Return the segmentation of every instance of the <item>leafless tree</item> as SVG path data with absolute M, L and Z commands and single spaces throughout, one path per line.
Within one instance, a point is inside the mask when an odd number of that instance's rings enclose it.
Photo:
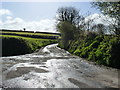
M 82 17 L 79 16 L 79 10 L 75 9 L 77 8 L 71 7 L 63 7 L 59 8 L 57 12 L 58 16 L 57 20 L 60 21 L 67 21 L 75 25 L 78 24 L 78 20 Z

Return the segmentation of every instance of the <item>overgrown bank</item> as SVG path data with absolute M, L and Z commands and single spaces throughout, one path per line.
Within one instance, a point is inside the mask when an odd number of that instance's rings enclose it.
M 80 37 L 76 40 L 69 40 L 67 44 L 66 48 L 63 46 L 62 39 L 59 43 L 59 46 L 63 48 L 64 48 L 69 51 L 71 53 L 75 55 L 79 56 L 83 58 L 86 58 L 87 60 L 96 62 L 97 64 L 101 64 L 107 66 L 113 67 L 116 68 L 120 68 L 120 38 L 119 36 L 105 35 L 90 35 L 86 36 L 82 36 Z
M 0 39 L 2 39 L 2 56 L 7 56 L 20 55 L 24 54 L 31 53 L 37 49 L 38 49 L 49 44 L 56 43 L 57 43 L 57 39 L 52 40 L 50 39 L 34 39 L 36 38 L 32 39 L 34 38 L 29 38 L 17 36 L 7 36 L 9 35 L 5 36 L 7 35 L 2 35 L 1 37 L 0 35 Z
M 57 12 L 58 16 L 57 19 L 58 23 L 56 26 L 57 30 L 61 33 L 61 40 L 59 41 L 59 45 L 62 49 L 63 48 L 71 53 L 81 57 L 84 58 L 88 59 L 86 60 L 97 62 L 95 63 L 100 64 L 116 68 L 120 68 L 120 32 L 119 13 L 118 15 L 119 8 L 118 11 L 109 11 L 112 9 L 107 10 L 107 7 L 105 6 L 114 6 L 111 8 L 117 8 L 119 7 L 119 3 L 99 2 L 92 3 L 98 6 L 103 13 L 104 11 L 105 18 L 107 14 L 109 17 L 110 18 L 114 19 L 109 22 L 106 17 L 106 20 L 103 20 L 109 25 L 107 25 L 104 23 L 98 22 L 95 20 L 100 19 L 101 16 L 97 16 L 97 18 L 93 18 L 92 15 L 87 16 L 83 15 L 80 15 L 80 11 L 73 7 L 63 7 L 59 8 Z M 89 16 L 89 20 L 88 18 Z M 114 21 L 115 19 L 115 23 Z

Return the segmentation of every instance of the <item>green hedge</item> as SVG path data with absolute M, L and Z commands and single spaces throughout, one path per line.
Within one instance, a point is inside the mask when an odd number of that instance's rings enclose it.
M 97 35 L 99 36 L 95 36 L 94 38 L 89 38 L 89 36 L 85 37 L 84 38 L 84 39 L 73 40 L 68 49 L 69 52 L 74 54 L 83 58 L 85 58 L 90 61 L 94 61 L 98 64 L 100 64 L 116 68 L 120 68 L 120 38 L 119 36 L 105 35 Z
M 16 37 L 6 36 L 8 37 L 1 36 L 0 39 L 2 39 L 2 56 L 7 56 L 20 55 L 24 54 L 31 53 L 37 49 L 38 49 L 49 44 L 55 43 L 59 42 L 57 40 L 45 39 L 40 39 L 26 38 L 20 37 L 14 36 Z

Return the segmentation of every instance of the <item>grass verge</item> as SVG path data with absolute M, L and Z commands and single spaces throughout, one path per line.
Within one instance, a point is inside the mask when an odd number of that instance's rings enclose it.
M 51 40 L 53 39 L 41 39 L 31 38 L 19 36 L 7 35 L 0 35 L 0 39 L 2 39 L 2 56 L 7 56 L 20 55 L 34 52 L 35 50 L 40 48 L 49 44 L 57 43 L 59 41 L 57 39 Z

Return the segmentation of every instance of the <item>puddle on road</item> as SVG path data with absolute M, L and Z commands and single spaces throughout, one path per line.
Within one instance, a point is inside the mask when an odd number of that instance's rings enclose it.
M 77 80 L 73 78 L 68 78 L 68 80 L 72 83 L 76 85 L 80 88 L 94 88 L 90 86 L 89 86 L 86 84 Z
M 6 70 L 16 64 L 16 62 L 3 62 L 3 66 L 4 65 L 6 66 L 2 67 L 2 72 L 6 71 Z
M 40 66 L 38 67 L 49 68 L 46 66 Z
M 40 68 L 30 67 L 17 67 L 17 70 L 11 71 L 6 74 L 6 79 L 10 79 L 14 78 L 19 77 L 32 71 L 34 71 L 38 73 L 45 73 L 50 71 L 48 71 Z
M 44 65 L 46 63 L 40 62 L 31 62 L 30 64 L 36 65 L 34 64 L 39 65 Z

